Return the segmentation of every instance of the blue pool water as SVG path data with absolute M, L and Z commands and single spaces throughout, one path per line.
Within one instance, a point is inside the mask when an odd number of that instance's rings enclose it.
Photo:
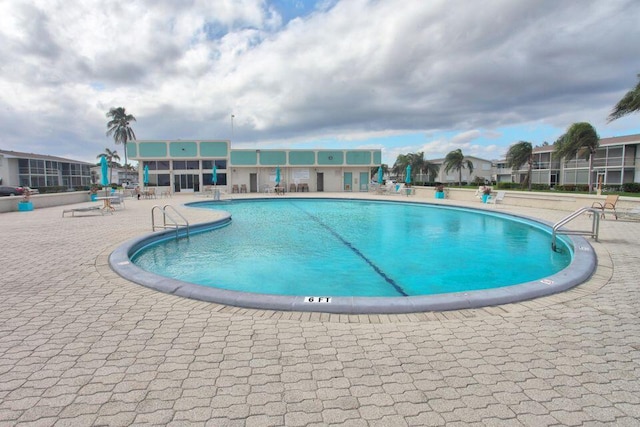
M 551 251 L 549 227 L 520 218 L 458 208 L 405 203 L 317 199 L 271 199 L 204 203 L 196 206 L 231 212 L 232 220 L 229 226 L 193 235 L 188 239 L 168 239 L 145 247 L 132 256 L 132 261 L 141 268 L 159 275 L 205 286 L 260 294 L 399 297 L 437 294 L 503 287 L 545 278 L 559 272 L 571 263 L 573 250 L 560 238 L 561 253 Z

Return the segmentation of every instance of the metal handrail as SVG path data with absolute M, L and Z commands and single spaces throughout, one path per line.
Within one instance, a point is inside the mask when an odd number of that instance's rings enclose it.
M 156 228 L 168 229 L 169 228 L 174 228 L 176 232 L 176 238 L 180 237 L 179 236 L 179 231 L 180 227 L 186 227 L 186 236 L 189 237 L 190 230 L 189 227 L 189 223 L 186 218 L 177 211 L 174 207 L 170 205 L 166 205 L 162 207 L 155 205 L 152 209 L 151 213 L 152 225 L 152 230 L 156 232 Z M 161 210 L 163 217 L 163 225 L 156 225 L 154 212 L 156 209 Z M 178 223 L 171 215 L 167 210 L 171 207 L 171 211 L 182 219 L 185 223 Z M 171 222 L 169 225 L 167 222 L 167 217 Z
M 599 222 L 602 211 L 601 209 L 589 207 L 582 207 L 559 221 L 553 225 L 552 239 L 551 246 L 553 251 L 556 251 L 556 235 L 560 233 L 567 235 L 588 235 L 595 239 L 596 243 L 598 241 L 599 229 Z M 593 217 L 591 230 L 560 230 L 560 228 L 568 223 L 582 214 L 587 212 L 591 213 Z

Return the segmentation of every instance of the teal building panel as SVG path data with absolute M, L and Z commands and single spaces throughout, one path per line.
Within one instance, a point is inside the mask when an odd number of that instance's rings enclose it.
M 137 157 L 137 144 L 134 142 L 128 142 L 126 147 L 126 151 L 127 155 L 129 158 L 133 158 Z
M 203 157 L 227 157 L 228 153 L 228 146 L 227 142 L 221 141 L 201 141 L 200 144 L 200 155 Z
M 371 151 L 347 151 L 346 156 L 346 161 L 347 165 L 371 165 Z
M 232 166 L 240 166 L 257 165 L 257 155 L 256 151 L 231 151 L 230 160 Z
M 138 142 L 139 156 L 141 158 L 167 158 L 167 144 L 164 142 Z
M 197 143 L 192 141 L 171 141 L 170 144 L 170 155 L 172 158 L 191 157 L 189 158 L 197 157 Z
M 318 165 L 342 165 L 344 162 L 344 153 L 341 151 L 319 151 L 318 154 Z
M 315 165 L 315 151 L 293 151 L 289 153 L 289 165 L 295 166 L 310 165 Z
M 286 151 L 274 151 L 270 150 L 268 151 L 264 151 L 260 152 L 260 165 L 271 165 L 275 166 L 280 165 L 286 165 Z
M 381 151 L 378 150 L 373 152 L 373 163 L 376 165 L 381 165 L 382 163 L 382 155 Z

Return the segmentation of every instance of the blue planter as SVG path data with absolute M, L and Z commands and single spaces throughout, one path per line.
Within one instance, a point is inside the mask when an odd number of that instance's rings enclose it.
M 445 193 L 443 192 L 435 192 L 435 198 L 438 199 L 444 199 L 445 197 Z
M 18 211 L 33 211 L 34 207 L 32 202 L 30 201 L 20 201 L 18 204 Z
M 483 194 L 482 197 L 482 201 L 483 203 L 487 203 L 487 201 L 489 197 L 489 195 L 487 194 Z
M 97 201 L 97 194 L 91 194 L 90 196 L 90 200 L 93 201 Z

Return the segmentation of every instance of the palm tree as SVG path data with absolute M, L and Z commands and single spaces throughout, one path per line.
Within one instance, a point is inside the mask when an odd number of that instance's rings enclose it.
M 118 163 L 114 160 L 120 160 L 120 158 L 116 150 L 112 151 L 108 148 L 105 148 L 105 152 L 98 155 L 97 158 L 100 159 L 105 156 L 109 170 L 109 181 L 111 184 L 112 180 L 112 170 L 114 166 L 118 166 Z
M 389 166 L 386 164 L 383 163 L 379 166 L 381 167 L 383 172 L 383 176 L 387 174 L 389 171 Z M 379 167 L 376 166 L 371 168 L 371 177 L 372 179 L 375 175 L 377 178 Z
M 422 174 L 427 175 L 427 180 L 429 181 L 432 177 L 434 181 L 439 171 L 439 166 L 435 164 L 430 162 L 424 158 L 424 152 L 420 152 L 416 153 L 408 153 L 408 159 L 413 171 Z M 406 165 L 405 168 L 406 171 Z
M 125 108 L 121 107 L 116 108 L 112 107 L 106 115 L 110 119 L 107 124 L 108 131 L 106 133 L 107 137 L 113 135 L 114 141 L 117 145 L 121 143 L 124 145 L 125 165 L 127 164 L 127 145 L 128 141 L 137 139 L 136 138 L 135 134 L 129 123 L 137 119 L 132 115 L 126 113 Z
M 533 147 L 531 142 L 521 141 L 511 146 L 510 147 L 506 155 L 507 166 L 512 168 L 514 170 L 519 170 L 523 164 L 528 163 L 528 175 L 527 173 L 528 190 L 531 191 L 531 179 L 533 160 Z
M 399 176 L 404 176 L 403 174 L 405 173 L 407 165 L 411 164 L 410 163 L 410 158 L 408 154 L 402 154 L 398 155 L 396 160 L 391 170 L 394 175 Z
M 462 169 L 467 168 L 471 174 L 473 171 L 473 164 L 471 160 L 465 158 L 463 154 L 461 149 L 457 149 L 448 153 L 444 159 L 445 173 L 447 173 L 451 170 L 457 170 L 459 174 L 459 186 L 461 186 L 462 180 Z
M 555 142 L 554 155 L 561 159 L 569 160 L 575 157 L 588 157 L 589 163 L 589 173 L 588 180 L 589 192 L 592 192 L 592 180 L 593 156 L 597 151 L 599 144 L 599 137 L 595 129 L 591 124 L 584 122 L 579 122 L 571 125 L 566 132 Z
M 640 111 L 640 74 L 638 74 L 639 81 L 635 88 L 627 92 L 623 97 L 616 105 L 608 117 L 607 121 L 610 122 L 626 115 L 630 114 L 634 112 Z

